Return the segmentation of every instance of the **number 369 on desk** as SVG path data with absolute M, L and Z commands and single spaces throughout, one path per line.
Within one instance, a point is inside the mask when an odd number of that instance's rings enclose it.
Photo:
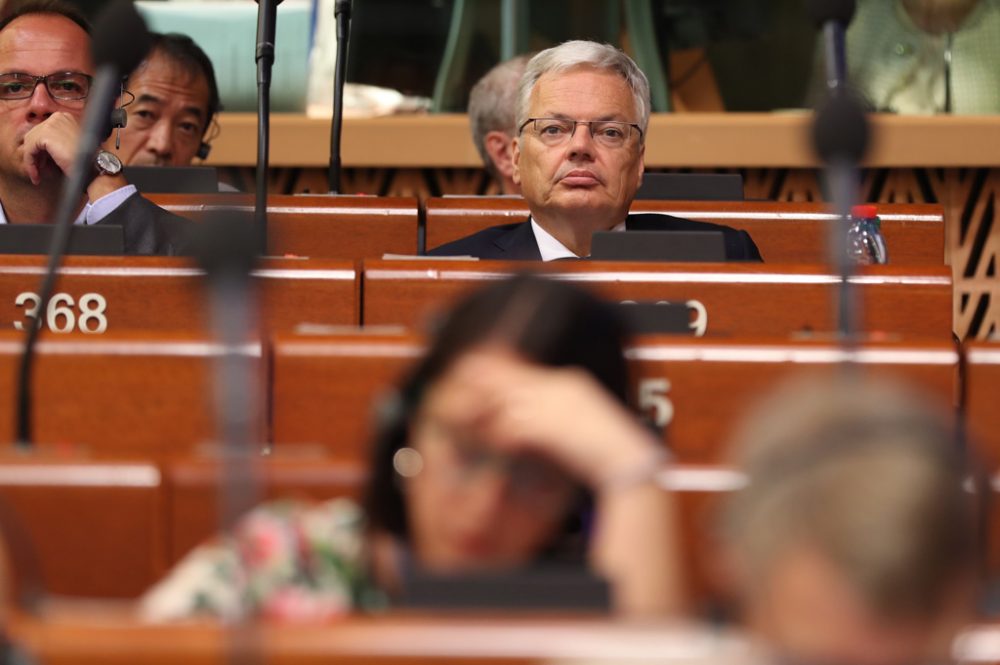
M 108 324 L 106 314 L 107 303 L 105 297 L 97 293 L 84 293 L 77 302 L 69 293 L 55 293 L 48 303 L 44 317 L 39 317 L 40 296 L 35 293 L 26 291 L 18 294 L 13 305 L 19 310 L 12 326 L 18 330 L 24 330 L 32 319 L 55 333 L 68 333 L 76 331 L 89 334 L 100 334 L 106 332 Z

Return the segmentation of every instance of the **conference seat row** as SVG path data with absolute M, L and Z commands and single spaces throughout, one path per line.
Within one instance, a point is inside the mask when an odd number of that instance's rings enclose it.
M 1000 454 L 1000 348 L 995 343 L 973 342 L 960 347 L 943 340 L 868 340 L 847 351 L 831 340 L 788 341 L 705 339 L 654 335 L 635 338 L 625 352 L 631 374 L 630 389 L 634 406 L 661 432 L 663 442 L 683 464 L 720 463 L 730 428 L 750 402 L 790 376 L 801 372 L 829 376 L 848 362 L 865 374 L 895 379 L 923 390 L 962 419 L 983 455 Z M 135 334 L 52 336 L 39 343 L 32 391 L 33 441 L 42 448 L 75 447 L 96 456 L 153 459 L 191 453 L 217 439 L 213 405 L 213 368 L 225 349 L 195 334 Z M 362 464 L 367 460 L 375 407 L 423 351 L 422 341 L 410 333 L 345 332 L 322 334 L 276 334 L 264 343 L 248 342 L 235 349 L 250 366 L 257 385 L 248 387 L 258 404 L 245 406 L 254 411 L 253 434 L 262 449 L 313 443 L 335 459 Z M 0 409 L 0 443 L 13 443 L 16 431 L 13 406 L 20 339 L 16 333 L 0 334 L 0 391 L 9 407 Z
M 220 664 L 233 662 L 234 651 L 247 661 L 301 665 L 335 664 L 340 665 L 576 665 L 618 665 L 749 665 L 761 662 L 760 650 L 747 643 L 746 635 L 719 626 L 672 622 L 631 622 L 572 613 L 538 615 L 418 612 L 377 617 L 352 616 L 316 623 L 289 624 L 261 623 L 241 632 L 215 622 L 188 622 L 163 626 L 146 624 L 117 607 L 63 604 L 43 617 L 17 617 L 10 628 L 13 638 L 24 646 L 32 661 L 53 665 L 172 665 L 176 663 Z M 955 662 L 986 665 L 1000 660 L 1000 626 L 995 622 L 966 626 L 954 641 Z
M 518 197 L 479 197 L 467 196 L 432 198 L 423 203 L 412 197 L 322 196 L 314 195 L 271 195 L 268 200 L 268 254 L 276 256 L 296 256 L 330 259 L 366 259 L 388 254 L 417 255 L 490 226 L 522 221 L 529 217 L 526 202 Z M 828 263 L 827 247 L 830 229 L 836 219 L 826 204 L 758 201 L 721 202 L 635 201 L 632 212 L 653 212 L 726 225 L 750 232 L 767 263 Z M 898 265 L 942 265 L 945 261 L 945 233 L 943 209 L 939 204 L 877 204 L 891 262 Z M 253 196 L 240 194 L 176 195 L 149 195 L 153 201 L 176 214 L 193 219 L 203 219 L 222 208 L 235 208 L 248 212 L 253 210 Z
M 687 305 L 692 334 L 710 336 L 775 336 L 829 333 L 837 329 L 835 309 L 839 276 L 819 265 L 767 264 L 671 264 L 574 261 L 531 265 L 519 262 L 429 259 L 398 260 L 368 259 L 361 262 L 313 259 L 262 259 L 253 273 L 251 296 L 259 301 L 261 327 L 265 333 L 292 330 L 301 325 L 390 325 L 419 327 L 446 309 L 459 296 L 489 282 L 530 268 L 590 289 L 613 301 L 670 301 Z M 188 259 L 155 257 L 67 257 L 60 271 L 54 295 L 45 312 L 39 313 L 37 291 L 46 260 L 37 256 L 5 256 L 0 259 L 0 329 L 23 329 L 35 315 L 51 333 L 78 332 L 93 334 L 127 330 L 204 330 L 208 316 L 203 273 Z M 942 265 L 904 266 L 867 266 L 852 278 L 861 304 L 860 327 L 866 332 L 950 338 L 953 330 L 953 284 L 950 268 Z

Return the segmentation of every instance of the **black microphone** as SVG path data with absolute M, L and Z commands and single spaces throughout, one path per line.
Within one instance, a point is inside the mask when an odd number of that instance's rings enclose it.
M 829 164 L 841 162 L 856 166 L 863 159 L 869 143 L 870 134 L 868 122 L 862 102 L 853 93 L 834 94 L 824 101 L 816 113 L 813 129 L 813 141 L 817 154 L 824 163 Z
M 346 80 L 346 75 L 352 4 L 351 0 L 336 0 L 334 12 L 337 30 L 337 53 L 335 65 L 335 73 L 333 111 L 331 123 L 331 138 L 328 183 L 330 193 L 339 193 L 341 176 L 341 142 L 343 115 L 343 93 Z
M 142 60 L 151 45 L 151 38 L 145 24 L 130 0 L 112 0 L 99 15 L 95 23 L 91 48 L 96 69 L 80 128 L 80 133 L 71 168 L 65 180 L 53 221 L 55 226 L 49 251 L 47 267 L 39 291 L 39 312 L 44 313 L 52 296 L 57 268 L 66 249 L 73 220 L 92 174 L 95 153 L 110 121 L 109 111 L 119 86 L 121 76 L 133 70 Z M 29 449 L 32 445 L 31 394 L 31 368 L 40 325 L 28 325 L 18 374 L 17 445 Z
M 258 144 L 256 178 L 255 212 L 254 217 L 258 235 L 258 246 L 260 254 L 267 254 L 267 188 L 268 176 L 270 120 L 270 88 L 272 67 L 275 57 L 275 39 L 277 6 L 282 0 L 258 0 L 257 40 L 255 52 L 255 61 L 257 65 L 258 111 Z
M 824 32 L 825 66 L 828 89 L 837 90 L 847 86 L 847 73 L 845 43 L 845 32 L 853 17 L 856 4 L 855 0 L 805 0 L 806 9 L 812 20 Z
M 826 177 L 836 217 L 830 228 L 829 245 L 830 260 L 840 277 L 837 311 L 838 331 L 845 346 L 850 344 L 859 325 L 859 306 L 857 294 L 850 281 L 853 270 L 853 264 L 847 253 L 847 235 L 852 205 L 858 200 L 859 179 L 858 167 L 869 146 L 870 132 L 864 107 L 859 98 L 845 89 L 831 93 L 816 113 L 813 129 L 814 146 L 817 154 L 826 165 Z

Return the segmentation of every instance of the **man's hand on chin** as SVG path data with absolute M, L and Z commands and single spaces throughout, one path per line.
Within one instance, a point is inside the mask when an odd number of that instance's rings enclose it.
M 71 167 L 80 132 L 79 123 L 75 117 L 65 112 L 57 112 L 31 129 L 24 137 L 23 151 L 26 172 L 31 182 L 35 185 L 40 184 L 44 176 L 57 172 L 68 173 Z

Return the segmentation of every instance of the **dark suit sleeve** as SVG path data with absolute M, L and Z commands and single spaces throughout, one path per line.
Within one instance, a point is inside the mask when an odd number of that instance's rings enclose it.
M 126 254 L 147 255 L 183 255 L 190 253 L 190 243 L 188 238 L 192 222 L 166 211 L 144 198 L 138 193 L 134 193 L 98 223 L 122 226 L 124 230 Z

